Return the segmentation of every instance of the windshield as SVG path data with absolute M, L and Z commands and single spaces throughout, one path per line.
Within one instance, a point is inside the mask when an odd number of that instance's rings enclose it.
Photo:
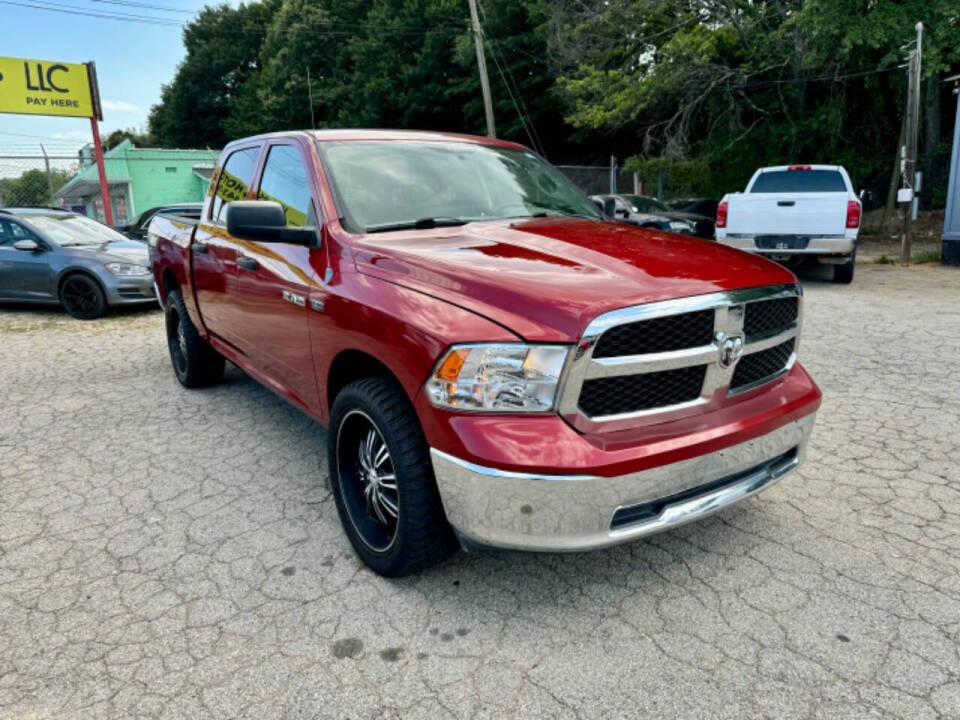
M 22 218 L 27 224 L 42 232 L 48 238 L 63 247 L 87 245 L 99 245 L 107 242 L 124 241 L 129 240 L 125 236 L 104 225 L 83 216 L 63 214 L 65 215 L 32 215 Z
M 462 223 L 472 221 L 552 215 L 566 215 L 602 219 L 596 207 L 562 174 L 530 151 L 456 142 L 368 141 L 330 141 L 317 143 L 338 196 L 341 211 L 350 229 L 361 232 Z
M 846 192 L 846 185 L 840 172 L 835 170 L 787 170 L 783 171 L 766 171 L 757 176 L 750 193 L 804 192 Z
M 664 204 L 652 198 L 635 195 L 624 195 L 623 198 L 631 207 L 634 212 L 645 213 L 650 213 L 665 212 L 670 210 Z

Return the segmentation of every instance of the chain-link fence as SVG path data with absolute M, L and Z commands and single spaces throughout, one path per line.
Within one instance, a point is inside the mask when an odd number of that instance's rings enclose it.
M 46 156 L 0 155 L 0 207 L 45 206 L 59 205 L 54 198 L 56 191 L 76 175 L 81 170 L 81 160 L 77 155 L 65 156 Z
M 207 192 L 219 152 L 214 150 L 172 149 L 140 149 L 126 143 L 105 154 L 105 168 L 114 224 L 122 224 L 148 209 L 158 206 L 202 201 Z M 99 174 L 91 152 L 86 148 L 74 155 L 12 154 L 0 155 L 0 207 L 54 207 L 68 209 L 102 221 L 105 217 Z
M 610 193 L 611 185 L 611 168 L 603 166 L 589 166 L 561 165 L 557 168 L 588 195 L 605 194 Z M 619 170 L 616 175 L 616 193 L 634 193 L 634 176 L 632 172 Z

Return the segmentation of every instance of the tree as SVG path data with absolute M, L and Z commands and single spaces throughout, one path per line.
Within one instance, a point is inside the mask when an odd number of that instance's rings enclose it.
M 271 19 L 279 6 L 279 0 L 266 0 L 236 6 L 205 7 L 184 29 L 183 38 L 186 54 L 172 82 L 162 87 L 160 103 L 151 109 L 147 126 L 160 145 L 166 147 L 221 147 L 231 138 L 227 128 L 227 121 L 236 110 L 244 95 L 244 85 L 259 71 L 260 51 Z
M 45 171 L 38 169 L 31 169 L 24 172 L 17 178 L 0 178 L 0 206 L 48 206 L 52 204 L 52 199 L 49 191 L 50 185 Z M 64 170 L 53 169 L 50 174 L 54 192 L 64 185 L 71 179 L 72 175 Z
M 309 67 L 315 122 L 318 127 L 397 127 L 483 133 L 484 126 L 477 71 L 465 2 L 457 0 L 274 0 L 268 2 L 204 10 L 185 30 L 186 57 L 172 82 L 164 87 L 160 103 L 151 112 L 150 129 L 162 145 L 217 147 L 232 138 L 274 130 L 311 127 L 307 71 Z M 481 5 L 500 135 L 571 160 L 570 127 L 563 123 L 564 101 L 546 62 L 548 0 L 487 0 Z
M 960 59 L 955 5 L 948 0 L 774 0 L 768 4 L 741 0 L 563 0 L 552 6 L 551 58 L 571 107 L 567 120 L 578 127 L 594 130 L 631 130 L 644 157 L 704 157 L 711 162 L 718 191 L 741 185 L 756 165 L 823 161 L 844 163 L 859 182 L 881 183 L 889 170 L 889 158 L 896 145 L 905 90 L 904 76 L 896 67 L 902 60 L 901 45 L 913 38 L 913 23 L 920 19 L 936 29 L 925 49 L 925 72 L 937 73 Z
M 133 127 L 121 130 L 119 129 L 109 133 L 103 140 L 104 150 L 109 150 L 117 146 L 125 140 L 128 140 L 138 147 L 150 147 L 156 144 L 156 139 L 148 132 L 144 133 L 136 131 Z

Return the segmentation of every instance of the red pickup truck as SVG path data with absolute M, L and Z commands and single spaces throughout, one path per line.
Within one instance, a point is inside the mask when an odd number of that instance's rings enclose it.
M 165 312 L 169 351 L 178 381 L 190 389 L 218 382 L 228 360 L 327 427 L 330 486 L 345 530 L 358 555 L 375 571 L 388 577 L 412 573 L 445 559 L 459 546 L 572 552 L 605 547 L 695 520 L 768 487 L 801 463 L 822 394 L 797 361 L 802 292 L 791 272 L 763 258 L 705 241 L 619 223 L 606 217 L 558 171 L 524 146 L 485 138 L 426 132 L 344 130 L 269 134 L 233 142 L 224 150 L 199 221 L 161 215 L 148 228 L 153 274 Z

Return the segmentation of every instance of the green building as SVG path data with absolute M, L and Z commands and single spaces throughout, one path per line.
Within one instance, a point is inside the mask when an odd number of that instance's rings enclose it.
M 138 148 L 127 139 L 103 155 L 115 225 L 120 224 L 148 209 L 161 205 L 203 201 L 220 151 L 208 150 Z M 90 151 L 81 152 L 82 170 L 55 193 L 54 198 L 60 205 L 103 221 L 104 217 L 97 166 Z

